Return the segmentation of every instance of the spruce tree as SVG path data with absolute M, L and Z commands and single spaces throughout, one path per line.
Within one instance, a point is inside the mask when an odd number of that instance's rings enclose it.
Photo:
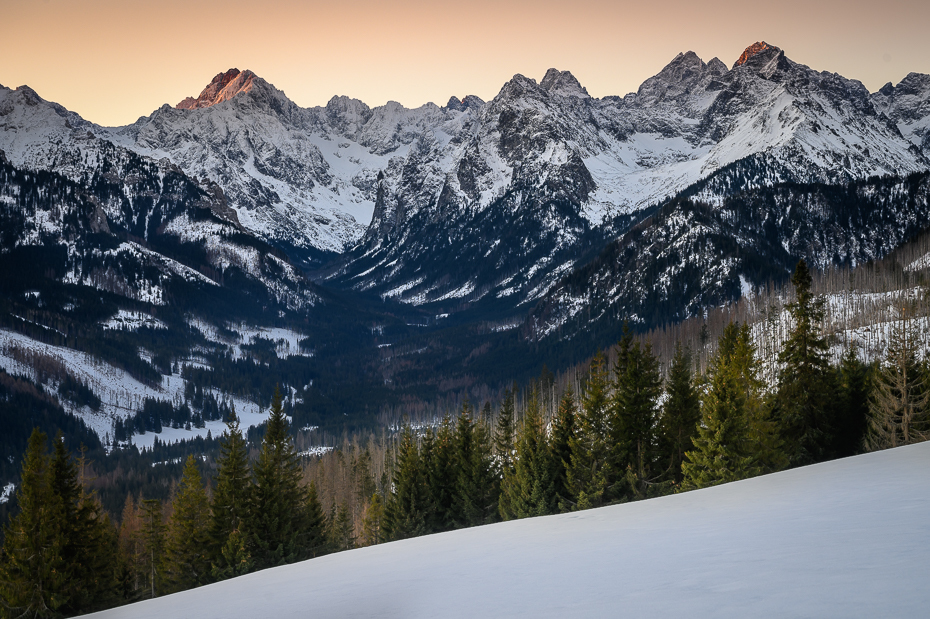
M 495 453 L 499 461 L 502 474 L 508 470 L 512 470 L 513 466 L 514 437 L 515 407 L 514 399 L 515 395 L 514 388 L 510 388 L 505 391 L 504 398 L 499 411 L 494 440 Z
M 571 447 L 572 441 L 576 440 L 576 405 L 573 391 L 570 387 L 563 395 L 553 424 L 551 438 L 549 444 L 553 470 L 553 488 L 559 504 L 560 511 L 569 511 L 575 497 L 569 487 L 568 471 L 571 465 Z
M 60 520 L 62 539 L 61 555 L 64 564 L 62 570 L 65 575 L 64 602 L 58 611 L 64 614 L 78 614 L 101 608 L 114 600 L 116 593 L 116 533 L 114 528 L 93 495 L 87 494 L 79 481 L 78 466 L 83 470 L 84 462 L 83 454 L 78 465 L 66 448 L 60 432 L 54 442 L 54 450 L 51 461 L 51 480 L 52 490 L 60 502 L 61 510 Z
M 454 438 L 455 448 L 455 467 L 457 471 L 454 501 L 455 527 L 465 527 L 488 523 L 494 521 L 497 514 L 499 483 L 495 475 L 495 469 L 489 435 L 486 424 L 473 420 L 470 405 L 465 401 L 457 421 Z
M 127 495 L 121 515 L 118 536 L 118 561 L 117 565 L 120 597 L 126 601 L 135 601 L 141 597 L 143 587 L 142 550 L 142 543 L 141 536 L 142 526 L 141 513 L 131 495 Z
M 870 414 L 865 444 L 866 448 L 870 451 L 896 447 L 930 439 L 930 386 L 925 384 L 925 374 L 917 358 L 920 339 L 905 308 L 894 325 L 884 365 L 878 375 L 870 406 Z
M 749 430 L 749 444 L 758 472 L 773 472 L 785 468 L 788 463 L 778 431 L 777 424 L 773 419 L 772 406 L 768 405 L 763 397 L 764 383 L 759 377 L 761 363 L 757 357 L 749 325 L 745 323 L 724 330 L 724 334 L 718 342 L 718 353 L 734 371 L 745 398 L 745 415 Z
M 501 503 L 501 517 L 508 519 L 538 516 L 553 513 L 557 510 L 557 501 L 554 484 L 553 460 L 550 455 L 545 430 L 539 409 L 538 394 L 535 389 L 528 399 L 521 430 L 517 439 L 514 471 L 506 475 L 502 481 L 502 496 L 507 495 L 507 500 Z
M 307 488 L 305 508 L 305 534 L 303 542 L 305 546 L 305 556 L 310 558 L 326 554 L 329 550 L 325 530 L 326 523 L 321 502 L 319 498 L 315 483 L 311 482 Z
M 618 360 L 614 369 L 614 389 L 611 399 L 610 420 L 612 468 L 619 474 L 626 473 L 633 485 L 631 490 L 639 496 L 646 491 L 646 484 L 651 481 L 656 440 L 655 431 L 657 418 L 658 400 L 661 393 L 661 381 L 658 359 L 652 354 L 651 345 L 641 346 L 639 342 L 632 343 L 628 332 L 618 345 Z
M 140 538 L 141 542 L 140 555 L 140 565 L 143 582 L 142 596 L 152 598 L 164 594 L 168 588 L 166 580 L 165 567 L 166 528 L 164 520 L 163 505 L 157 499 L 147 499 L 142 501 L 140 518 L 141 522 Z
M 254 566 L 245 536 L 237 528 L 228 537 L 226 542 L 220 551 L 219 558 L 212 564 L 211 575 L 215 582 L 246 574 L 254 570 Z
M 351 549 L 355 547 L 355 541 L 354 528 L 347 504 L 343 501 L 339 505 L 330 528 L 331 534 L 330 544 L 335 552 Z
M 871 366 L 863 362 L 858 357 L 854 346 L 847 347 L 836 371 L 837 403 L 834 407 L 834 440 L 833 451 L 837 457 L 847 457 L 861 453 L 868 425 L 869 415 L 869 401 L 872 388 L 872 377 Z
M 616 477 L 611 467 L 610 457 L 612 452 L 610 442 L 609 409 L 609 380 L 605 358 L 602 352 L 598 352 L 592 361 L 582 400 L 582 406 L 574 439 L 570 440 L 571 454 L 571 465 L 568 472 L 568 481 L 571 492 L 576 498 L 574 509 L 582 509 L 599 506 L 607 500 L 606 493 Z
M 383 536 L 382 525 L 384 517 L 384 503 L 380 494 L 374 493 L 371 497 L 366 508 L 362 523 L 362 545 L 369 546 L 379 544 L 383 541 Z
M 208 583 L 211 573 L 210 551 L 209 544 L 210 510 L 208 498 L 194 456 L 189 454 L 173 503 L 173 507 L 167 530 L 166 557 L 167 580 L 170 591 L 181 591 Z
M 51 464 L 47 451 L 47 436 L 36 428 L 30 436 L 23 462 L 20 485 L 17 491 L 19 513 L 7 524 L 0 568 L 0 603 L 6 615 L 13 617 L 57 617 L 57 611 L 67 600 L 64 590 L 67 584 L 66 564 L 62 557 L 62 549 L 65 543 L 62 532 L 62 505 L 52 486 Z
M 832 456 L 831 449 L 834 439 L 831 424 L 833 413 L 831 408 L 836 395 L 827 358 L 828 346 L 821 332 L 824 313 L 822 300 L 811 293 L 812 278 L 805 262 L 800 260 L 791 279 L 796 291 L 796 300 L 787 306 L 794 326 L 779 356 L 782 365 L 775 402 L 775 413 L 783 446 L 790 465 L 798 466 L 822 461 Z
M 683 477 L 681 466 L 685 458 L 685 453 L 693 448 L 692 439 L 696 432 L 701 416 L 699 397 L 692 374 L 692 362 L 690 351 L 682 348 L 679 341 L 670 367 L 666 389 L 667 395 L 659 424 L 661 463 L 667 470 L 669 478 L 676 484 L 681 484 Z
M 429 434 L 423 446 L 423 463 L 427 481 L 428 503 L 426 518 L 428 531 L 435 532 L 451 530 L 460 519 L 456 509 L 457 476 L 458 478 L 455 437 L 450 416 L 446 415 L 443 419 L 433 441 Z
M 745 360 L 739 350 L 740 329 L 732 323 L 726 327 L 718 345 L 718 351 L 710 367 L 707 388 L 702 399 L 702 421 L 693 440 L 694 449 L 686 452 L 686 461 L 682 464 L 683 474 L 683 489 L 701 488 L 746 478 L 758 474 L 761 470 L 756 460 L 755 447 L 752 443 L 744 371 Z
M 253 467 L 253 484 L 251 488 L 248 514 L 244 529 L 251 549 L 252 560 L 258 570 L 297 561 L 310 555 L 309 538 L 317 533 L 311 529 L 307 516 L 307 489 L 301 485 L 302 473 L 298 455 L 288 433 L 288 423 L 283 411 L 281 391 L 276 387 L 260 455 Z
M 394 489 L 389 496 L 386 505 L 383 526 L 386 539 L 395 540 L 418 536 L 427 532 L 426 513 L 428 499 L 426 476 L 421 465 L 420 456 L 413 432 L 408 426 L 403 429 L 395 460 L 392 480 Z
M 247 448 L 246 442 L 241 433 L 238 419 L 233 416 L 228 422 L 221 440 L 211 510 L 211 517 L 209 534 L 213 566 L 222 573 L 228 573 L 227 567 L 241 574 L 242 565 L 251 564 L 250 560 L 243 562 L 237 547 L 243 544 L 248 555 L 248 545 L 243 527 L 249 504 L 251 477 L 249 470 Z M 233 555 L 227 547 L 230 537 L 234 532 L 237 538 L 232 544 Z M 229 554 L 235 561 L 234 565 L 225 564 L 225 558 Z

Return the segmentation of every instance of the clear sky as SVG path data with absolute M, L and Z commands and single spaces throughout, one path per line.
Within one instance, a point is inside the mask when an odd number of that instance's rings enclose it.
M 693 50 L 706 61 L 716 56 L 730 66 L 748 44 L 761 40 L 779 46 L 795 61 L 862 81 L 872 92 L 888 81 L 897 82 L 911 71 L 930 74 L 930 0 L 774 0 L 733 2 L 718 0 L 458 0 L 303 0 L 0 0 L 0 84 L 12 88 L 26 83 L 43 96 L 106 126 L 130 123 L 164 103 L 175 104 L 187 96 L 197 96 L 214 75 L 233 67 L 254 70 L 302 106 L 323 105 L 335 94 L 358 98 L 373 106 L 393 99 L 411 108 L 430 101 L 443 105 L 451 95 L 492 98 L 516 72 L 540 80 L 549 66 L 572 71 L 593 96 L 625 95 L 658 71 L 679 52 Z

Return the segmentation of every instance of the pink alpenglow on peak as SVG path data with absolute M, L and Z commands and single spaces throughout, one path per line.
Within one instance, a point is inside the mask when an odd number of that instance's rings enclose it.
M 761 42 L 757 42 L 747 47 L 735 63 L 733 69 L 744 64 L 753 56 L 760 52 L 773 47 L 763 41 Z
M 186 109 L 190 110 L 210 107 L 231 99 L 238 94 L 251 90 L 255 74 L 248 70 L 241 72 L 237 69 L 233 68 L 224 73 L 217 74 L 196 99 L 192 97 L 188 97 L 176 105 L 176 109 Z

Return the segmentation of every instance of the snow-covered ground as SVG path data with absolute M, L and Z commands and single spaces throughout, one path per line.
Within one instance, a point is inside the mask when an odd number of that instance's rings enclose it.
M 793 470 L 690 493 L 576 513 L 516 521 L 440 534 L 336 554 L 93 615 L 102 618 L 143 618 L 376 617 L 917 617 L 930 615 L 930 590 L 927 586 L 930 545 L 930 442 Z
M 34 370 L 3 353 L 14 347 L 49 357 L 63 364 L 74 377 L 88 385 L 101 400 L 100 411 L 93 411 L 88 407 L 77 408 L 67 401 L 60 401 L 65 410 L 79 417 L 103 440 L 109 434 L 112 439 L 113 422 L 117 418 L 127 419 L 140 410 L 146 397 L 179 404 L 184 400 L 185 380 L 178 374 L 162 377 L 161 385 L 151 386 L 140 382 L 123 370 L 110 365 L 86 353 L 63 347 L 49 345 L 11 331 L 0 330 L 0 367 L 9 373 L 35 377 Z M 139 448 L 152 446 L 156 436 L 162 443 L 202 436 L 206 437 L 209 431 L 215 437 L 221 435 L 226 425 L 221 421 L 210 421 L 202 428 L 186 429 L 165 427 L 160 434 L 148 433 L 132 436 L 132 442 Z M 243 428 L 258 425 L 264 421 L 268 414 L 256 404 L 243 398 L 225 396 L 232 404 Z M 214 390 L 214 395 L 221 401 L 224 394 Z
M 112 317 L 103 324 L 105 329 L 118 329 L 122 330 L 135 331 L 143 327 L 148 327 L 154 329 L 167 329 L 167 326 L 161 321 L 149 315 L 142 312 L 119 309 L 116 315 Z
M 273 342 L 275 346 L 275 354 L 281 359 L 293 356 L 313 357 L 313 352 L 302 349 L 299 342 L 307 337 L 293 330 L 283 328 L 259 327 L 249 326 L 244 323 L 228 324 L 227 330 L 237 333 L 239 340 L 231 339 L 226 335 L 222 333 L 212 324 L 195 317 L 189 317 L 187 321 L 189 325 L 199 330 L 209 341 L 230 346 L 233 359 L 240 359 L 245 356 L 241 348 L 241 344 L 252 344 L 257 339 L 264 339 Z

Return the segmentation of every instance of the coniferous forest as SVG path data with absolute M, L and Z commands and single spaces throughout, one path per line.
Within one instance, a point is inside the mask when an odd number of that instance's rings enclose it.
M 855 342 L 846 342 L 837 357 L 837 343 L 825 334 L 825 297 L 814 290 L 815 278 L 802 260 L 794 271 L 784 309 L 788 318 L 775 350 L 758 332 L 766 325 L 730 320 L 710 339 L 705 318 L 696 343 L 679 337 L 668 355 L 658 355 L 650 339 L 660 333 L 635 334 L 627 327 L 616 345 L 559 377 L 547 371 L 523 384 L 514 383 L 493 399 L 473 403 L 466 399 L 437 418 L 407 418 L 377 433 L 346 435 L 336 448 L 313 456 L 299 454 L 282 392 L 276 388 L 262 435 L 245 436 L 232 409 L 213 403 L 206 408 L 226 420 L 226 432 L 212 440 L 219 448 L 207 463 L 205 444 L 176 463 L 178 474 L 159 497 L 128 494 L 119 514 L 105 509 L 91 479 L 88 451 L 34 429 L 23 455 L 15 509 L 6 525 L 0 565 L 2 616 L 69 616 L 180 591 L 254 571 L 357 547 L 494 522 L 591 508 L 702 488 L 784 469 L 930 439 L 930 364 L 918 306 L 925 301 L 925 287 L 898 304 L 883 358 L 869 363 Z M 192 413 L 145 403 L 142 417 L 190 424 Z M 69 397 L 83 397 L 80 385 L 65 385 Z

